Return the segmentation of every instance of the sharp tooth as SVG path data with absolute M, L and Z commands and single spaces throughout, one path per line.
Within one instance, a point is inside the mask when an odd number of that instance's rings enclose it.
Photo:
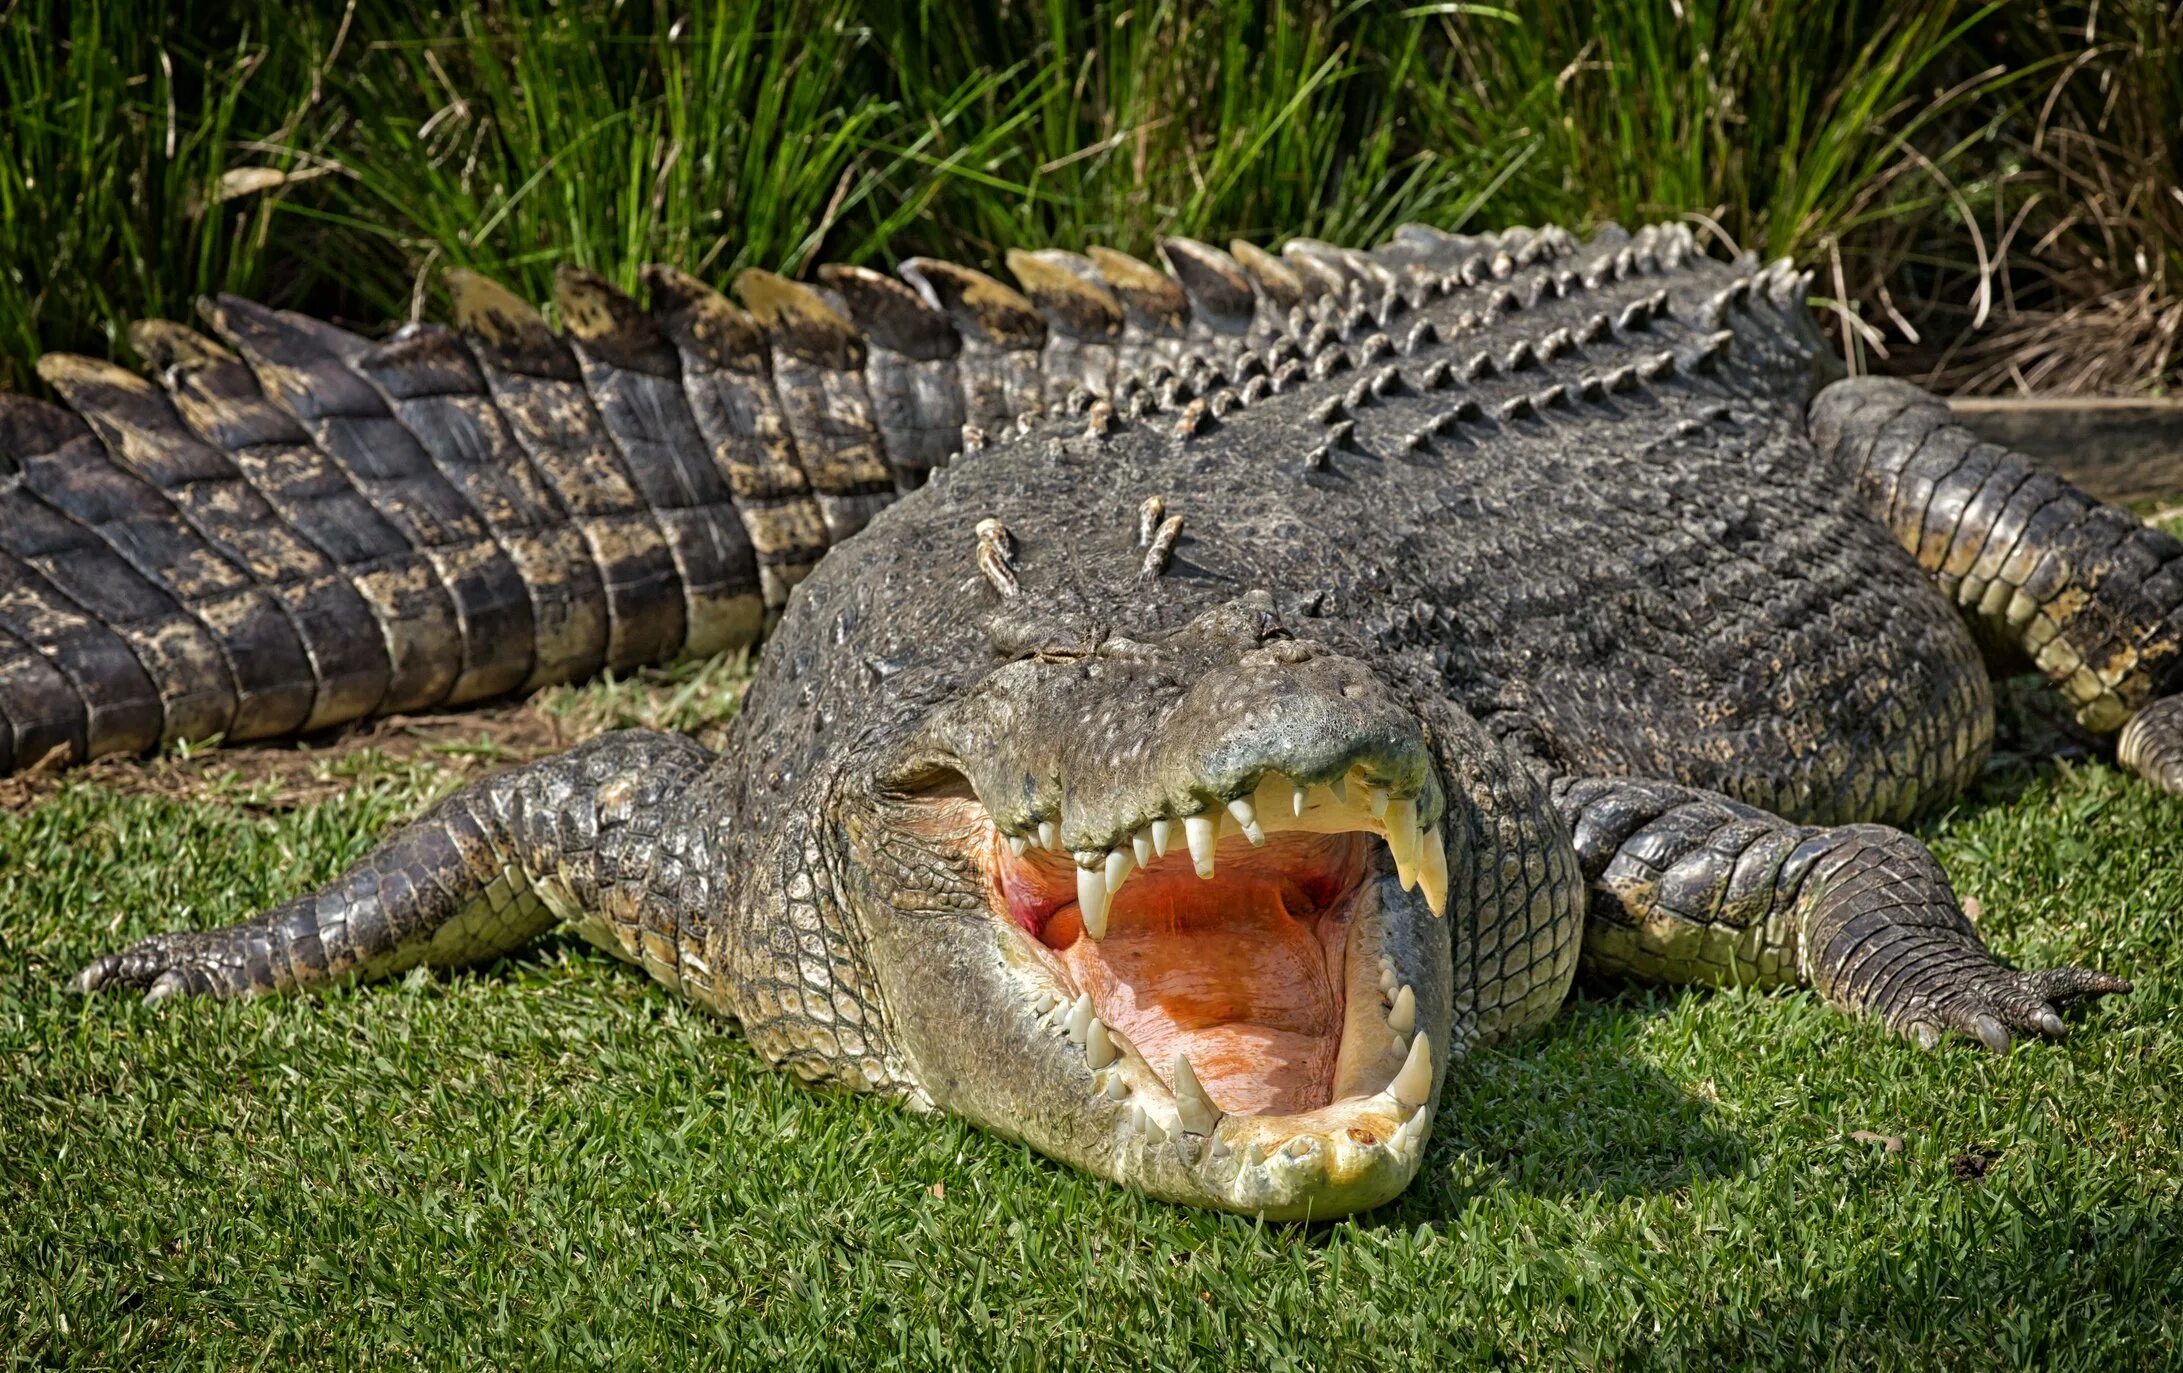
M 1103 1095 L 1109 1100 L 1118 1102 L 1127 1098 L 1130 1093 L 1130 1088 L 1119 1072 L 1109 1076 L 1103 1088 Z
M 1080 1046 L 1085 1043 L 1089 1028 L 1095 1019 L 1092 999 L 1088 992 L 1081 994 L 1071 1006 L 1065 1019 L 1064 1026 L 1070 1039 Z
M 1035 1002 L 1036 1014 L 1042 1019 L 1053 1011 L 1060 1004 L 1059 997 L 1049 992 L 1041 992 Z
M 1262 1163 L 1268 1152 L 1267 1146 L 1262 1142 L 1254 1140 L 1248 1143 L 1244 1151 L 1244 1164 L 1248 1167 L 1255 1167 Z
M 1225 1141 L 1216 1136 L 1210 1141 L 1208 1149 L 1208 1157 L 1214 1161 L 1223 1161 L 1232 1155 L 1234 1149 Z
M 1388 788 L 1381 786 L 1370 786 L 1368 790 L 1368 808 L 1373 818 L 1382 818 L 1386 813 L 1390 805 Z
M 1347 806 L 1349 802 L 1346 773 L 1333 779 L 1327 786 L 1339 805 Z
M 1043 820 L 1038 823 L 1037 837 L 1040 848 L 1055 850 L 1058 846 L 1058 827 L 1055 821 Z
M 1385 808 L 1384 827 L 1387 842 L 1396 863 L 1399 884 L 1406 890 L 1414 886 L 1417 879 L 1416 871 L 1421 840 L 1416 820 L 1416 804 L 1414 800 L 1395 801 Z
M 1028 842 L 1023 836 L 1015 835 L 1005 835 L 1006 842 L 1012 854 L 1018 858 L 1022 858 L 1028 847 Z
M 1386 1089 L 1402 1105 L 1414 1108 L 1423 1105 L 1429 1096 L 1432 1084 L 1431 1050 L 1428 1036 L 1418 1035 L 1412 1042 L 1409 1052 L 1402 1067 Z
M 1423 842 L 1419 868 L 1421 891 L 1432 914 L 1438 918 L 1446 913 L 1448 879 L 1447 859 L 1442 826 L 1434 826 L 1427 830 Z
M 1307 797 L 1305 787 L 1297 786 L 1292 789 L 1292 816 L 1300 818 L 1306 806 Z
M 1399 985 L 1396 971 L 1391 963 L 1383 958 L 1380 971 L 1379 984 L 1383 992 L 1392 998 Z
M 1243 834 L 1253 846 L 1263 846 L 1266 841 L 1265 833 L 1257 821 L 1254 807 L 1248 798 L 1238 797 L 1228 803 L 1227 809 L 1234 817 Z
M 1095 1017 L 1089 1021 L 1084 1042 L 1084 1049 L 1088 1066 L 1095 1071 L 1105 1068 L 1115 1060 L 1118 1053 L 1104 1024 Z
M 1423 1128 L 1424 1114 L 1420 1112 L 1413 1115 L 1398 1126 L 1390 1142 L 1390 1149 L 1399 1154 L 1405 1154 L 1409 1152 Z
M 1197 874 L 1204 880 L 1214 876 L 1214 856 L 1218 835 L 1217 817 L 1205 813 L 1184 818 L 1186 839 Z
M 1109 900 L 1135 866 L 1134 854 L 1130 849 L 1116 848 L 1108 853 L 1105 861 L 1104 878 Z
M 1178 1117 L 1182 1129 L 1189 1134 L 1209 1135 L 1222 1119 L 1222 1113 L 1206 1093 L 1196 1076 L 1185 1053 L 1177 1053 L 1172 1061 L 1171 1072 Z
M 1415 1026 L 1416 1008 L 1413 989 L 1406 984 L 1401 986 L 1395 997 L 1393 1006 L 1388 1016 L 1389 1027 L 1401 1035 L 1409 1035 Z
M 1173 822 L 1165 817 L 1152 821 L 1149 827 L 1150 838 L 1154 854 L 1159 857 L 1164 857 L 1168 853 L 1172 836 Z
M 1079 867 L 1077 871 L 1077 890 L 1080 916 L 1085 933 L 1095 941 L 1104 937 L 1107 927 L 1109 893 L 1105 877 L 1101 871 Z
M 1155 856 L 1152 841 L 1146 828 L 1140 828 L 1131 835 L 1132 854 L 1138 867 L 1148 867 Z

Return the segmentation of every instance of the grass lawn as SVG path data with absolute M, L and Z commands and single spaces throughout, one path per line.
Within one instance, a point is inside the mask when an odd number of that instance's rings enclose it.
M 2071 1041 L 1994 1059 L 1960 1045 L 1928 1056 L 1809 998 L 1591 987 L 1538 1039 L 1459 1064 L 1421 1180 L 1393 1206 L 1337 1225 L 1272 1225 L 1167 1207 L 1092 1181 L 956 1123 L 798 1086 L 764 1068 L 734 1034 L 588 946 L 560 940 L 500 966 L 297 1000 L 228 1005 L 75 998 L 63 978 L 92 955 L 154 930 L 227 922 L 334 873 L 430 795 L 493 763 L 501 746 L 459 718 L 420 748 L 383 745 L 286 760 L 300 772 L 256 780 L 229 755 L 101 768 L 16 797 L 0 824 L 0 1358 L 84 1367 L 506 1364 L 867 1366 L 876 1359 L 1040 1367 L 1648 1366 L 2163 1367 L 2183 1318 L 2183 931 L 2183 807 L 2103 765 L 1999 757 L 1979 794 L 1931 833 L 1999 949 L 2025 963 L 2086 960 L 2137 978 L 2137 993 L 2077 1018 Z M 713 668 L 653 684 L 560 691 L 533 713 L 572 735 L 636 718 L 693 724 L 732 700 L 733 669 Z
M 153 1007 L 62 989 L 85 960 L 156 930 L 228 923 L 334 874 L 430 797 L 497 763 L 630 721 L 700 729 L 733 710 L 735 663 L 551 693 L 541 705 L 377 729 L 361 744 L 107 763 L 58 779 L 0 780 L 0 1366 L 734 1366 L 1323 1367 L 2169 1367 L 2183 1318 L 2183 808 L 2097 763 L 2008 756 L 1930 836 L 2003 955 L 2028 964 L 2083 960 L 2137 979 L 2137 993 L 2074 1018 L 2073 1038 L 1995 1060 L 1960 1044 L 1929 1056 L 1804 997 L 1588 987 L 1541 1038 L 1458 1064 L 1422 1177 L 1398 1203 L 1339 1225 L 1271 1225 L 1171 1208 L 1101 1185 L 957 1123 L 802 1088 L 762 1067 L 733 1033 L 587 945 L 557 939 L 500 966 L 299 1000 Z M 2183 238 L 2170 131 L 2183 98 L 2169 5 L 1769 4 L 1447 4 L 872 6 L 841 0 L 632 5 L 600 0 L 174 7 L 133 0 L 0 0 L 0 388 L 30 388 L 43 350 L 127 356 L 123 325 L 224 287 L 363 324 L 436 313 L 438 269 L 469 264 L 543 299 L 562 260 L 631 282 L 640 262 L 668 260 L 724 283 L 736 268 L 944 253 L 991 265 L 1007 246 L 1107 242 L 1146 252 L 1159 232 L 1371 240 L 1406 218 L 1457 228 L 1692 215 L 1822 270 L 1822 305 L 1859 352 L 1916 342 L 1942 360 L 1997 280 L 2012 328 L 1970 342 L 1955 377 L 2141 385 L 2171 375 Z M 1979 223 L 2041 248 L 2035 274 L 1989 265 Z

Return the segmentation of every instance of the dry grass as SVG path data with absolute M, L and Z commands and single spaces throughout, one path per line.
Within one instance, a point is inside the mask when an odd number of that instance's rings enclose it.
M 1993 187 L 1982 217 L 1969 226 L 1984 246 L 1987 310 L 1983 317 L 1964 308 L 1966 277 L 1961 262 L 1934 275 L 1927 342 L 1910 367 L 1939 389 L 1977 393 L 2133 393 L 2171 389 L 2183 368 L 2183 6 L 2178 0 L 2101 0 L 2097 2 L 2006 6 L 1969 43 L 1977 55 L 2025 74 L 2010 103 L 1971 156 Z

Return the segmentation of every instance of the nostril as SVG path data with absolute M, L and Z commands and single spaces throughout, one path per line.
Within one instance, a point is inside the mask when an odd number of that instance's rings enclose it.
M 1297 665 L 1311 660 L 1315 655 L 1314 647 L 1306 643 L 1291 639 L 1281 639 L 1267 645 L 1267 653 L 1275 662 L 1286 665 Z

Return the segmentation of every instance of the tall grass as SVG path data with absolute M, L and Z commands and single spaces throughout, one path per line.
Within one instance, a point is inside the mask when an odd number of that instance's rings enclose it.
M 236 20 L 224 6 L 177 9 L 168 24 L 148 24 L 130 3 L 7 0 L 0 4 L 0 385 L 19 389 L 42 348 L 111 349 L 128 320 L 141 314 L 182 312 L 196 292 L 224 288 L 278 294 L 283 288 L 272 233 L 284 187 L 237 195 L 241 179 L 222 180 L 239 165 L 304 170 L 319 140 L 305 125 L 315 87 L 299 48 L 267 37 L 272 7 Z
M 207 12 L 145 0 L 0 0 L 0 255 L 0 381 L 20 386 L 39 347 L 110 349 L 130 315 L 180 312 L 193 292 L 226 286 L 366 322 L 426 313 L 437 268 L 472 265 L 543 298 L 554 262 L 572 260 L 628 282 L 645 260 L 667 260 L 719 280 L 735 267 L 942 253 L 988 262 L 1014 244 L 1103 242 L 1143 252 L 1161 232 L 1370 240 L 1407 219 L 1455 227 L 1690 216 L 1736 242 L 1817 265 L 1855 363 L 1940 331 L 2001 322 L 2022 275 L 1995 257 L 2027 165 L 2058 183 L 2069 173 L 2032 150 L 2070 20 L 1948 0 L 1792 5 L 1779 0 L 1363 4 L 1308 0 L 1043 0 L 1001 7 L 841 0 L 568 0 L 395 0 L 346 8 L 244 0 Z M 2113 117 L 2078 107 L 2080 76 L 2057 107 L 2096 144 Z M 2158 66 L 2136 38 L 2111 37 L 2097 61 Z M 2158 0 L 2126 0 L 2157 30 Z
M 717 0 L 695 8 L 515 3 L 459 5 L 445 20 L 421 10 L 379 14 L 363 54 L 343 71 L 342 97 L 356 118 L 341 143 L 350 174 L 323 218 L 333 231 L 314 235 L 326 271 L 362 242 L 369 270 L 348 283 L 386 310 L 417 294 L 412 281 L 424 268 L 463 264 L 493 273 L 543 299 L 556 262 L 573 261 L 633 284 L 636 267 L 658 259 L 716 278 L 743 264 L 798 270 L 824 242 L 836 253 L 863 257 L 921 214 L 955 159 L 977 159 L 1006 131 L 960 129 L 960 97 L 936 90 L 914 111 L 874 76 L 873 35 L 845 0 L 776 7 Z
M 2183 4 L 2173 0 L 2071 0 L 2067 3 L 2009 6 L 1976 41 L 1996 62 L 2036 63 L 2041 70 L 2023 93 L 2023 115 L 2006 126 L 1994 157 L 2005 185 L 1990 232 L 2009 260 L 1997 326 L 1987 330 L 1942 329 L 1934 362 L 1941 377 L 1980 390 L 2127 390 L 2173 382 L 2183 362 Z

